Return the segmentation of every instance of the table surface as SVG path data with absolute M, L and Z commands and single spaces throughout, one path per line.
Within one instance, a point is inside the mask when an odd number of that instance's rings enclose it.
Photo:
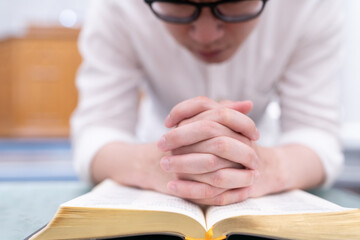
M 12 240 L 16 240 L 23 239 L 50 221 L 56 212 L 60 204 L 85 193 L 89 191 L 90 187 L 81 182 L 75 181 L 67 182 L 0 182 L 0 227 L 1 239 Z M 360 195 L 350 192 L 338 189 L 331 189 L 325 190 L 321 189 L 310 191 L 314 194 L 345 207 L 360 208 Z

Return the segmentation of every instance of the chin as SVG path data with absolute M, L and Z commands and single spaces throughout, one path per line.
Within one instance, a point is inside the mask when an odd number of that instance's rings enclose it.
M 198 57 L 198 60 L 199 58 L 202 62 L 210 64 L 220 64 L 227 61 L 227 59 L 205 59 Z
M 234 54 L 228 55 L 212 56 L 203 56 L 198 54 L 194 54 L 197 58 L 203 62 L 211 64 L 219 64 L 228 61 L 233 55 Z

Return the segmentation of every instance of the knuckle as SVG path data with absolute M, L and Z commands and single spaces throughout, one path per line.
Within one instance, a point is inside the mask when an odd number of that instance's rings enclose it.
M 253 144 L 251 140 L 250 140 L 246 137 L 245 137 L 242 135 L 241 135 L 236 138 L 244 144 L 250 147 L 252 147 Z
M 202 95 L 197 97 L 196 96 L 195 100 L 200 101 L 207 101 L 210 99 L 207 97 Z
M 226 205 L 226 199 L 224 194 L 221 194 L 215 198 L 214 201 L 214 205 L 221 206 Z
M 249 125 L 249 127 L 254 131 L 256 131 L 257 128 L 255 123 L 252 119 L 248 117 L 250 127 Z
M 174 143 L 178 143 L 180 139 L 178 132 L 178 130 L 177 129 L 173 129 L 171 130 L 166 134 L 165 135 L 166 141 L 169 142 Z
M 246 128 L 250 130 L 251 133 L 255 133 L 257 129 L 255 122 L 250 118 L 248 117 L 247 116 L 245 124 Z
M 197 197 L 198 193 L 194 191 L 190 191 L 190 188 L 189 191 L 184 192 L 183 195 L 184 196 L 179 195 L 182 197 L 185 196 L 184 198 L 193 199 L 197 199 Z
M 216 111 L 218 117 L 220 122 L 224 123 L 228 123 L 230 120 L 230 114 L 228 109 L 224 108 L 218 108 Z
M 251 148 L 250 155 L 251 163 L 253 168 L 257 168 L 259 163 L 258 160 L 257 153 L 252 149 Z
M 214 188 L 208 185 L 205 185 L 203 189 L 203 198 L 213 198 L 215 196 L 215 192 Z
M 244 139 L 244 144 L 249 145 L 247 146 L 252 146 L 253 145 L 252 141 L 247 138 Z
M 204 96 L 199 96 L 195 98 L 195 101 L 199 104 L 203 106 L 207 106 L 205 105 L 210 102 L 210 99 L 208 97 Z
M 256 154 L 254 150 L 251 148 L 249 147 L 243 151 L 243 156 L 245 160 L 245 165 L 246 163 L 249 164 L 250 166 L 254 166 L 256 161 Z
M 216 126 L 217 127 L 216 123 L 208 120 L 201 120 L 200 123 L 199 122 L 201 132 L 202 132 L 212 135 L 216 135 L 217 130 Z
M 228 151 L 230 146 L 229 145 L 228 141 L 223 137 L 218 137 L 220 138 L 216 138 L 214 142 L 215 150 L 218 154 L 222 155 Z
M 206 166 L 205 166 L 207 171 L 212 171 L 218 168 L 219 163 L 218 158 L 214 155 L 210 155 L 207 160 Z
M 201 120 L 198 122 L 200 130 L 203 132 L 207 132 L 211 130 L 212 129 L 211 122 L 207 120 Z
M 254 181 L 255 175 L 253 171 L 248 171 L 248 172 L 245 176 L 244 183 L 247 187 L 248 186 L 252 185 Z
M 255 156 L 253 155 L 255 155 L 253 150 L 252 149 L 248 149 L 246 152 L 246 158 L 250 161 L 252 162 L 255 158 Z
M 193 188 L 195 187 L 189 187 L 184 195 L 185 197 L 182 198 L 191 199 L 200 199 L 202 194 L 202 189 L 197 187 Z
M 220 187 L 224 187 L 226 182 L 225 175 L 221 172 L 223 171 L 218 171 L 211 174 L 211 182 L 213 186 Z

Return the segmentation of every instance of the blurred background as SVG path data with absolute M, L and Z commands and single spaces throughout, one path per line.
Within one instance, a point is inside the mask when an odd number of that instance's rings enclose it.
M 0 0 L 0 181 L 38 181 L 77 180 L 71 161 L 71 145 L 69 139 L 69 118 L 76 105 L 77 97 L 74 81 L 81 58 L 77 49 L 77 40 L 80 29 L 86 18 L 86 10 L 92 0 Z M 335 186 L 360 192 L 360 93 L 360 20 L 360 0 L 343 0 L 346 21 L 346 31 L 344 32 L 345 58 L 339 89 L 341 96 L 341 114 L 342 128 L 341 133 L 346 159 L 346 165 L 343 172 Z M 268 109 L 268 121 L 276 121 L 279 116 L 279 108 L 274 102 Z

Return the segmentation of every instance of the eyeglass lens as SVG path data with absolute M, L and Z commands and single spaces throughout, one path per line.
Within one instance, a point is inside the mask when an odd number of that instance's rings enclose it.
M 196 13 L 197 9 L 194 5 L 186 4 L 182 4 L 167 2 L 154 2 L 152 5 L 153 10 L 158 14 L 165 17 L 168 17 L 180 19 L 187 18 L 191 17 Z
M 263 2 L 259 0 L 251 0 L 249 1 L 228 2 L 226 2 L 218 5 L 217 8 L 220 14 L 229 17 L 246 17 L 251 16 L 260 12 L 262 8 Z
M 257 14 L 262 10 L 263 4 L 263 0 L 250 0 L 246 1 L 240 1 L 226 2 L 218 4 L 216 8 L 217 13 L 223 16 L 233 18 L 243 18 L 250 17 Z M 183 19 L 190 18 L 197 14 L 198 8 L 194 5 L 183 3 L 159 2 L 155 1 L 152 5 L 153 10 L 158 14 L 163 17 L 168 17 L 174 19 L 179 19 L 179 20 Z

